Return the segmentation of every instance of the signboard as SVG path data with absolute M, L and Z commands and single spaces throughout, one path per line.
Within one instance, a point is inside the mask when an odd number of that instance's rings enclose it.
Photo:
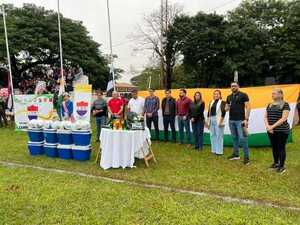
M 15 95 L 14 98 L 14 108 L 16 128 L 18 130 L 26 130 L 28 127 L 28 123 L 29 121 L 34 119 L 45 120 L 52 120 L 54 116 L 53 105 L 53 95 L 49 94 L 44 94 L 46 95 Z
M 92 86 L 90 85 L 76 85 L 74 89 L 74 116 L 76 121 L 78 120 L 82 120 L 90 122 L 91 111 L 92 91 Z

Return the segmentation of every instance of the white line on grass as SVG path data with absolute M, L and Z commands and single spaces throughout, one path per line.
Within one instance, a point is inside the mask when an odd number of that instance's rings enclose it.
M 75 172 L 59 169 L 48 168 L 30 165 L 16 163 L 0 161 L 0 165 L 7 167 L 20 168 L 26 168 L 55 173 L 66 174 L 84 177 L 89 178 L 102 180 L 117 183 L 125 184 L 144 188 L 162 190 L 167 192 L 171 192 L 201 196 L 210 197 L 224 201 L 224 202 L 235 203 L 254 206 L 264 206 L 273 208 L 282 209 L 300 212 L 300 208 L 296 207 L 280 205 L 264 201 L 260 201 L 247 199 L 238 198 L 229 196 L 224 196 L 216 194 L 205 192 L 192 191 L 176 188 L 160 185 L 140 183 L 131 181 L 111 178 L 100 176 L 92 175 L 80 172 Z

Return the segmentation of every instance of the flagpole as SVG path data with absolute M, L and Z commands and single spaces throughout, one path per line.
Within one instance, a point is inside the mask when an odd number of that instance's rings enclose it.
M 5 7 L 3 4 L 2 6 L 3 21 L 4 27 L 5 39 L 6 43 L 7 57 L 8 64 L 9 70 L 10 80 L 10 84 L 12 99 L 12 103 L 14 102 L 13 98 L 14 94 L 14 89 L 12 75 L 11 61 L 9 47 L 8 38 L 7 29 L 6 20 Z
M 112 43 L 112 39 L 111 24 L 110 9 L 109 4 L 109 0 L 107 0 L 107 10 L 108 20 L 109 34 L 110 50 L 110 57 L 111 69 L 113 77 L 113 88 L 115 92 L 116 90 L 115 84 L 115 80 L 114 63 L 113 50 Z
M 60 62 L 61 78 L 61 83 L 64 79 L 63 68 L 63 54 L 62 43 L 61 26 L 60 9 L 60 0 L 57 0 L 57 4 L 58 16 L 58 24 L 59 38 L 59 42 L 60 58 Z

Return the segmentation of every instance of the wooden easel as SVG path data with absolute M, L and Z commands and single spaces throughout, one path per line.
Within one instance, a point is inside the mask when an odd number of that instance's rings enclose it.
M 149 168 L 149 164 L 150 160 L 154 159 L 153 160 L 155 164 L 156 163 L 157 165 L 157 161 L 153 152 L 150 144 L 148 138 L 147 141 L 147 145 L 149 150 L 149 154 L 147 156 L 145 153 L 143 149 L 142 150 L 144 157 L 144 161 L 147 168 Z
M 99 147 L 96 158 L 95 163 L 98 165 L 100 162 L 101 149 L 101 145 L 99 142 Z

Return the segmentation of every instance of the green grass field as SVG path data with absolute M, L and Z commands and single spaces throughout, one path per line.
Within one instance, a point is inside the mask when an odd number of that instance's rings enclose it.
M 226 202 L 210 197 L 204 197 L 159 190 L 153 190 L 124 184 L 120 184 L 72 175 L 60 174 L 23 168 L 13 168 L 0 166 L 0 224 L 229 224 L 300 224 L 300 212 L 272 208 L 264 206 L 253 206 Z M 300 152 L 299 148 L 300 138 L 300 130 L 296 129 L 294 133 L 294 143 L 288 145 L 287 158 L 287 173 L 280 175 L 266 168 L 272 163 L 270 148 L 263 148 L 251 149 L 251 165 L 245 166 L 240 162 L 229 162 L 226 158 L 231 152 L 230 148 L 226 148 L 224 157 L 217 157 L 210 154 L 208 146 L 202 153 L 178 145 L 166 143 L 153 143 L 153 149 L 158 160 L 158 165 L 152 164 L 148 170 L 142 160 L 136 163 L 137 169 L 115 170 L 102 171 L 94 162 L 96 150 L 93 154 L 92 160 L 84 163 L 29 156 L 26 146 L 27 138 L 26 133 L 16 132 L 11 128 L 0 129 L 0 161 L 11 162 L 58 169 L 132 181 L 142 184 L 154 184 L 194 191 L 200 191 L 225 196 L 247 199 L 279 205 L 300 208 Z M 99 147 L 94 143 L 94 150 Z

